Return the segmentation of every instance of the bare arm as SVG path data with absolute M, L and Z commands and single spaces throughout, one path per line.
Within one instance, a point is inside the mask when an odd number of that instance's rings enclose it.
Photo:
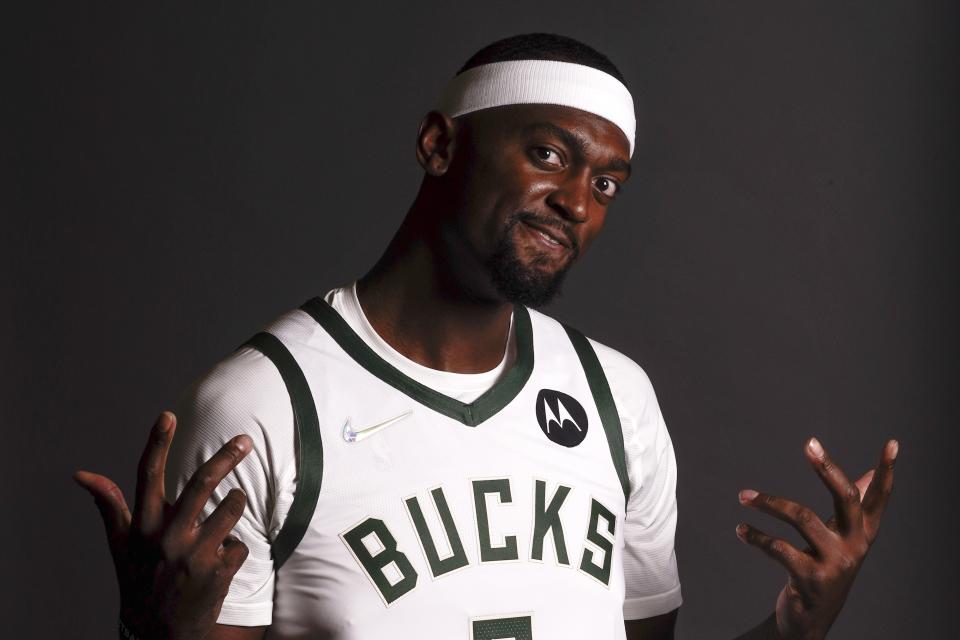
M 679 609 L 676 609 L 667 613 L 649 618 L 625 621 L 626 636 L 627 640 L 673 640 L 675 625 Z

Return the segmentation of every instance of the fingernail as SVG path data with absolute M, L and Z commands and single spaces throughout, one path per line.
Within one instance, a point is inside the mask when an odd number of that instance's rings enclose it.
M 808 446 L 809 450 L 818 458 L 823 456 L 824 452 L 822 446 L 819 442 L 817 438 L 814 437 L 809 441 Z
M 169 431 L 172 424 L 172 414 L 168 411 L 163 411 L 158 418 L 158 428 L 161 433 L 166 433 Z
M 899 449 L 899 444 L 897 440 L 892 440 L 892 445 L 890 445 L 890 449 L 891 453 L 890 454 L 891 458 L 895 459 L 897 457 Z
M 240 452 L 247 452 L 250 448 L 249 439 L 244 436 L 237 436 L 234 440 L 234 444 Z
M 743 538 L 747 530 L 747 526 L 743 523 L 741 523 L 737 525 L 736 530 L 736 534 L 739 538 Z
M 739 492 L 739 500 L 742 504 L 750 501 L 754 499 L 759 493 L 754 490 L 750 489 L 746 489 Z

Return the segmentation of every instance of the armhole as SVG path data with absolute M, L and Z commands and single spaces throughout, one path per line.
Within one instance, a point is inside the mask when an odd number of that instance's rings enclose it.
M 293 356 L 278 338 L 268 332 L 259 332 L 242 345 L 256 349 L 273 362 L 280 374 L 290 396 L 293 413 L 295 435 L 299 446 L 296 447 L 298 483 L 290 509 L 280 530 L 271 544 L 271 552 L 276 572 L 284 564 L 302 539 L 312 519 L 321 487 L 323 464 L 323 452 L 317 413 L 312 394 L 304 374 Z
M 624 493 L 625 509 L 630 497 L 630 487 L 627 469 L 622 427 L 609 384 L 595 351 L 587 338 L 579 331 L 561 322 L 580 360 L 601 419 L 614 466 Z

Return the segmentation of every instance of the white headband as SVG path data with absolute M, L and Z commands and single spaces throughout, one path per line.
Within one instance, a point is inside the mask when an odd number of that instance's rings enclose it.
M 553 104 L 573 107 L 590 112 L 611 121 L 621 129 L 629 141 L 631 158 L 633 153 L 636 122 L 632 97 L 628 89 L 612 75 L 589 66 L 572 63 L 547 60 L 520 60 L 490 63 L 471 68 L 454 77 L 443 90 L 435 108 L 451 118 L 482 109 L 513 104 Z

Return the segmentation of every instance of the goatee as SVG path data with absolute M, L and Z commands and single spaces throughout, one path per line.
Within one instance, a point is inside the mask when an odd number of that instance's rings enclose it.
M 544 306 L 562 294 L 562 283 L 578 253 L 578 247 L 574 246 L 571 250 L 573 254 L 563 267 L 552 272 L 538 267 L 546 267 L 552 261 L 546 256 L 536 256 L 530 265 L 524 263 L 518 254 L 513 237 L 514 228 L 526 218 L 538 220 L 533 214 L 520 213 L 511 218 L 507 224 L 486 264 L 495 288 L 505 299 L 513 303 L 535 308 Z M 542 225 L 555 226 L 548 221 L 539 220 Z

